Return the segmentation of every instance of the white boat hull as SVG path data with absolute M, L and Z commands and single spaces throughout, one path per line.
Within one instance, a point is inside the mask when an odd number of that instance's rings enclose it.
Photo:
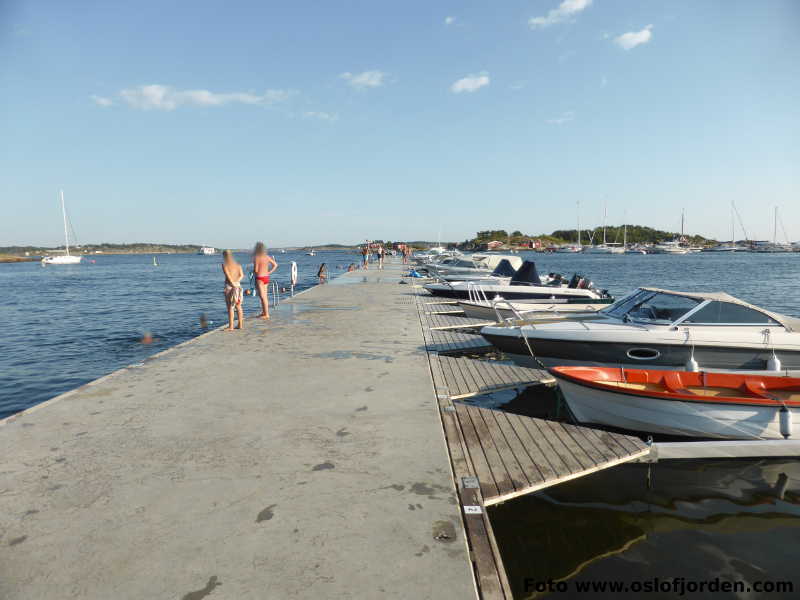
M 55 265 L 66 265 L 79 264 L 82 260 L 82 256 L 70 255 L 64 255 L 62 256 L 58 256 L 46 257 L 42 259 L 42 264 Z
M 510 303 L 519 315 L 524 317 L 548 319 L 569 317 L 577 314 L 592 313 L 608 306 L 608 304 L 595 304 L 563 303 L 559 304 L 549 303 L 536 304 Z M 491 302 L 459 302 L 459 306 L 464 312 L 467 317 L 496 321 L 499 313 L 500 319 L 513 319 L 517 316 L 511 309 L 501 303 L 495 308 Z
M 581 385 L 559 378 L 559 385 L 572 413 L 579 422 L 610 426 L 633 431 L 700 438 L 731 439 L 781 439 L 779 418 L 780 408 L 742 405 L 721 405 L 717 403 L 685 402 L 623 394 Z M 800 412 L 794 411 L 792 415 L 793 430 L 800 432 Z

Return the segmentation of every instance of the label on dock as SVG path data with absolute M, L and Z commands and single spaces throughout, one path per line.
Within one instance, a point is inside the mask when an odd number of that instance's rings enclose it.
M 468 489 L 479 489 L 479 482 L 477 477 L 462 477 L 462 484 L 463 488 Z
M 482 514 L 482 508 L 479 506 L 475 505 L 471 506 L 466 506 L 465 504 L 464 509 L 464 513 L 467 514 Z

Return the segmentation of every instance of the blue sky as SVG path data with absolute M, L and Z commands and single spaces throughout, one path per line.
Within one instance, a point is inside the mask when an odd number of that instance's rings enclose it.
M 800 240 L 800 2 L 555 0 L 443 2 L 334 1 L 248 2 L 143 0 L 135 2 L 0 0 L 0 245 L 60 242 L 57 192 L 62 187 L 81 242 L 147 241 L 190 242 L 243 248 L 259 238 L 274 246 L 383 239 L 465 239 L 482 228 L 503 228 L 535 233 L 576 226 L 578 201 L 583 224 L 599 224 L 606 203 L 609 223 L 629 222 L 676 230 L 684 208 L 688 230 L 728 239 L 731 201 L 735 201 L 751 237 L 772 238 L 772 207 L 778 206 L 790 240 Z

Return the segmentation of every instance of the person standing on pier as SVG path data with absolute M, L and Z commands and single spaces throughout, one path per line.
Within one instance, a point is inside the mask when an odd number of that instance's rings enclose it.
M 241 280 L 244 275 L 242 267 L 234 258 L 230 250 L 223 251 L 223 261 L 222 268 L 225 278 L 224 293 L 228 310 L 229 324 L 227 331 L 234 331 L 234 311 L 236 311 L 238 320 L 238 327 L 240 330 L 244 328 L 244 320 L 242 304 L 243 292 L 241 285 Z
M 364 269 L 368 269 L 369 259 L 369 245 L 367 244 L 362 247 L 363 267 Z
M 255 277 L 256 288 L 262 307 L 262 311 L 258 318 L 266 320 L 270 319 L 269 312 L 269 304 L 267 294 L 267 287 L 270 281 L 270 275 L 278 268 L 278 264 L 271 256 L 267 254 L 264 243 L 260 241 L 256 243 L 253 253 L 253 270 Z
M 379 245 L 377 249 L 378 265 L 378 269 L 383 270 L 384 264 L 385 250 L 383 246 L 384 245 Z

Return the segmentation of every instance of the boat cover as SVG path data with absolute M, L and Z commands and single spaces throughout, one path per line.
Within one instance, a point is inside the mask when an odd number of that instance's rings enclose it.
M 504 277 L 513 277 L 516 271 L 515 270 L 507 259 L 503 259 L 497 265 L 492 273 L 493 276 Z
M 543 285 L 537 271 L 535 263 L 531 261 L 525 261 L 519 269 L 514 274 L 510 282 L 510 285 L 534 285 L 539 286 Z
M 783 326 L 788 331 L 800 331 L 800 319 L 769 311 L 755 305 L 743 301 L 724 292 L 686 292 L 670 290 L 652 287 L 641 287 L 642 290 L 687 297 L 693 298 L 701 301 L 708 300 L 726 302 L 741 305 L 766 315 Z

